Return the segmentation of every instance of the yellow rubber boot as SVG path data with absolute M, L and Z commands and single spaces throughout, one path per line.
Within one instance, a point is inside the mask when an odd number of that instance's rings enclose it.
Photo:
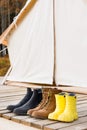
M 60 116 L 59 114 L 58 120 L 64 122 L 71 122 L 78 119 L 78 115 L 76 107 L 76 98 L 75 94 L 71 93 L 70 94 L 66 94 L 66 106 L 64 111 Z
M 64 111 L 66 102 L 65 95 L 65 93 L 58 93 L 60 94 L 55 94 L 56 103 L 56 107 L 54 112 L 53 112 L 48 115 L 48 119 L 54 120 L 58 120 L 58 116 Z

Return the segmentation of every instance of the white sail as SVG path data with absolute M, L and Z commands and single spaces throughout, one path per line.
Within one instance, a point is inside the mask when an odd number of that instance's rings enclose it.
M 8 49 L 9 51 L 9 55 L 12 67 L 12 70 L 10 74 L 7 79 L 8 80 L 13 81 L 26 82 L 35 83 L 39 83 L 52 84 L 53 82 L 53 77 L 54 59 L 54 40 L 53 21 L 53 0 L 38 0 L 36 3 L 36 4 L 31 11 L 25 18 L 18 27 L 11 35 L 9 41 Z
M 56 59 L 56 84 L 67 85 L 74 86 L 87 87 L 87 49 L 87 0 L 56 0 L 56 21 Z

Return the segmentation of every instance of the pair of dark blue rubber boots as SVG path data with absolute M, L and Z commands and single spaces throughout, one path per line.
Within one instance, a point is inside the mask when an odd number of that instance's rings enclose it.
M 34 89 L 32 92 L 31 88 L 27 88 L 27 93 L 26 94 L 23 98 L 18 104 L 14 105 L 9 105 L 7 108 L 8 110 L 18 115 L 26 115 L 28 110 L 35 108 L 41 101 L 42 99 L 42 93 L 41 89 Z

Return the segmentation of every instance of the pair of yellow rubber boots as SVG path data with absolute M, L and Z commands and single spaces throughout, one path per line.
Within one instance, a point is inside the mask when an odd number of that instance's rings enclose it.
M 64 122 L 71 122 L 78 119 L 78 115 L 76 107 L 76 97 L 74 93 L 58 93 L 60 94 L 55 94 L 56 103 L 56 107 L 54 112 L 53 112 L 48 115 L 48 119 L 61 121 Z

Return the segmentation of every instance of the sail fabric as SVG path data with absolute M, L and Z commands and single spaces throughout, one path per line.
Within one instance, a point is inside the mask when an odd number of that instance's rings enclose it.
M 59 84 L 64 85 L 76 86 L 87 87 L 87 0 L 56 0 L 55 6 L 56 6 L 55 10 L 56 32 L 56 71 L 56 84 L 59 85 Z
M 7 80 L 14 81 L 22 82 L 37 83 L 52 84 L 53 82 L 53 78 L 54 60 L 54 39 L 53 20 L 53 0 L 38 0 L 33 8 L 21 23 L 13 32 L 10 37 L 8 42 L 9 42 L 8 48 L 10 61 L 11 61 L 12 70 L 8 77 L 7 76 Z M 27 3 L 28 4 L 29 0 Z

